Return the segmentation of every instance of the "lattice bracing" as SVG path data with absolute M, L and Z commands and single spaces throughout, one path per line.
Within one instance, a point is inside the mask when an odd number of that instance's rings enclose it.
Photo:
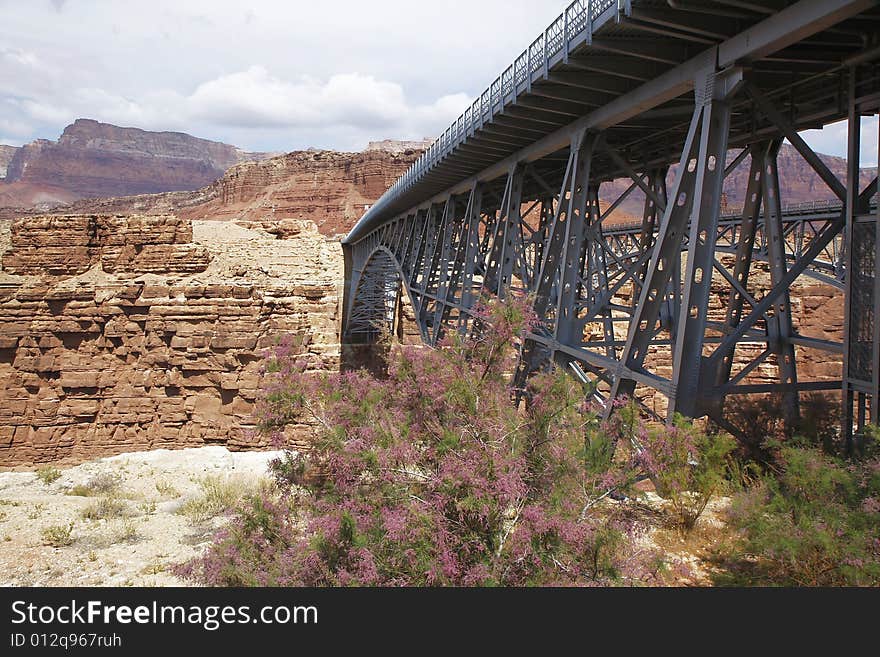
M 603 399 L 623 395 L 666 400 L 651 411 L 724 419 L 725 400 L 733 394 L 779 394 L 786 419 L 796 422 L 800 392 L 843 390 L 850 431 L 874 416 L 880 375 L 880 328 L 877 321 L 877 184 L 859 185 L 859 118 L 877 113 L 880 94 L 880 44 L 877 3 L 866 0 L 803 0 L 766 5 L 718 0 L 667 3 L 656 0 L 596 0 L 573 2 L 368 211 L 344 241 L 348 265 L 344 324 L 345 340 L 374 340 L 377 325 L 393 326 L 400 294 L 408 296 L 423 340 L 432 345 L 450 331 L 468 332 L 473 305 L 481 295 L 530 294 L 540 321 L 525 342 L 517 375 L 522 383 L 532 372 L 556 365 L 592 380 Z M 803 333 L 792 307 L 791 288 L 802 276 L 845 295 L 844 341 Z M 779 147 L 787 139 L 836 201 L 793 205 L 781 197 Z M 848 119 L 850 152 L 847 179 L 839 179 L 799 135 L 799 131 Z M 807 379 L 797 365 L 805 352 L 844 359 L 840 377 Z M 747 171 L 742 208 L 723 210 L 723 192 L 737 167 Z M 616 199 L 606 202 L 607 183 L 624 178 L 630 184 Z M 622 216 L 622 206 L 643 199 L 641 216 Z

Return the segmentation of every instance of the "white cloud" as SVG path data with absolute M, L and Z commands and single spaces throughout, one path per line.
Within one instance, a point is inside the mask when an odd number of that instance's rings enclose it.
M 847 157 L 847 149 L 848 127 L 847 121 L 841 121 L 826 126 L 822 129 L 804 131 L 801 135 L 804 139 L 816 152 L 843 157 Z M 878 166 L 878 119 L 876 115 L 869 117 L 862 117 L 861 126 L 860 162 L 862 167 Z
M 409 102 L 401 85 L 358 73 L 335 74 L 325 81 L 306 75 L 294 81 L 283 80 L 261 66 L 251 66 L 247 70 L 224 75 L 199 84 L 191 94 L 185 95 L 169 89 L 154 90 L 132 99 L 100 88 L 86 87 L 73 89 L 62 99 L 56 101 L 28 98 L 10 100 L 31 123 L 64 124 L 76 117 L 87 117 L 122 125 L 161 130 L 176 129 L 194 132 L 193 126 L 204 125 L 249 130 L 277 130 L 330 136 L 332 131 L 340 131 L 348 136 L 344 142 L 364 145 L 368 140 L 383 137 L 413 138 L 438 134 L 466 108 L 471 99 L 463 93 L 442 96 L 433 103 L 417 104 Z M 3 132 L 16 132 L 11 127 Z
M 439 134 L 480 93 L 563 8 L 564 0 L 446 0 L 438 2 L 335 0 L 332 6 L 310 0 L 153 0 L 143 3 L 91 0 L 87 2 L 0 0 L 0 134 L 13 141 L 58 137 L 64 126 L 80 116 L 154 130 L 178 130 L 256 150 L 286 150 L 311 146 L 352 149 L 362 147 L 371 139 L 425 137 Z M 845 125 L 805 134 L 817 151 L 845 156 Z M 876 118 L 863 135 L 866 162 L 876 162 Z M 468 16 L 452 29 L 442 29 L 451 16 Z
M 200 85 L 184 102 L 188 115 L 194 120 L 245 128 L 270 126 L 291 129 L 342 127 L 399 136 L 414 131 L 436 134 L 461 113 L 470 101 L 465 94 L 446 95 L 429 104 L 413 104 L 408 101 L 401 85 L 358 73 L 337 74 L 324 81 L 306 75 L 293 82 L 283 81 L 260 66 L 253 66 L 245 71 L 223 76 Z
M 0 116 L 0 133 L 11 136 L 17 141 L 26 138 L 33 130 L 33 125 L 19 120 L 7 118 Z M 10 143 L 7 141 L 0 141 L 0 143 Z
M 253 66 L 245 71 L 223 76 L 200 85 L 186 101 L 190 114 L 195 118 L 238 127 L 273 126 L 315 126 L 331 124 L 355 125 L 364 127 L 385 126 L 401 120 L 408 111 L 402 88 L 397 84 L 377 80 L 373 77 L 357 74 L 336 74 L 325 82 L 305 76 L 294 82 L 284 81 L 272 75 L 262 66 Z
M 30 119 L 36 122 L 59 123 L 65 121 L 70 115 L 70 110 L 66 107 L 51 104 L 28 98 L 20 100 L 12 101 L 12 104 L 17 104 L 25 115 Z
M 0 61 L 4 64 L 9 64 L 14 66 L 34 68 L 39 67 L 39 61 L 35 54 L 16 48 L 0 48 Z
M 536 3 L 532 0 L 447 0 L 443 3 L 413 3 L 408 0 L 337 0 L 333 6 L 300 0 L 251 0 L 243 6 L 236 0 L 153 0 L 149 3 L 124 3 L 101 0 L 86 2 L 0 2 L 0 116 L 31 126 L 30 138 L 56 138 L 66 124 L 81 116 L 152 129 L 174 129 L 256 150 L 280 150 L 309 146 L 353 149 L 372 139 L 421 137 L 440 133 L 537 32 L 536 23 L 549 23 L 561 9 L 557 0 Z M 438 39 L 425 37 L 437 26 L 465 12 L 470 20 Z M 484 30 L 502 16 L 505 24 L 487 43 Z

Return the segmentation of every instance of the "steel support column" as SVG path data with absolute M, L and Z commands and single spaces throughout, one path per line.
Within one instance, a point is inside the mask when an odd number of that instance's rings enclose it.
M 770 146 L 769 142 L 759 142 L 749 147 L 751 160 L 741 224 L 739 228 L 739 239 L 736 251 L 733 278 L 737 287 L 732 286 L 728 298 L 724 323 L 725 329 L 732 329 L 739 324 L 747 294 L 749 277 L 763 195 L 764 165 L 764 155 Z M 714 379 L 717 387 L 725 385 L 730 379 L 735 348 L 735 344 L 728 353 L 723 354 L 719 362 Z M 723 397 L 718 403 L 723 405 Z
M 575 135 L 572 140 L 566 169 L 551 225 L 544 242 L 545 246 L 539 272 L 536 278 L 534 308 L 535 314 L 543 321 L 543 330 L 557 341 L 561 330 L 564 344 L 573 340 L 577 330 L 577 313 L 575 307 L 578 289 L 578 278 L 586 227 L 585 216 L 588 202 L 590 169 L 597 136 L 585 131 Z M 553 352 L 533 340 L 526 340 L 517 377 L 517 385 L 521 387 L 530 373 L 539 368 Z M 552 304 L 553 316 L 547 316 Z M 555 292 L 555 303 L 552 297 Z
M 741 71 L 735 70 L 724 74 L 704 73 L 698 85 L 697 105 L 694 111 L 674 183 L 657 238 L 621 359 L 627 370 L 641 370 L 652 338 L 659 329 L 658 321 L 661 305 L 677 264 L 683 239 L 690 219 L 688 259 L 673 355 L 673 381 L 669 397 L 669 420 L 677 410 L 692 415 L 697 414 L 703 339 L 713 256 L 730 119 L 729 97 L 737 90 L 741 81 Z M 622 395 L 633 396 L 636 381 L 621 374 L 616 377 L 611 393 L 612 399 Z
M 784 234 L 783 230 L 777 157 L 782 140 L 777 138 L 769 147 L 764 157 L 763 203 L 770 269 L 771 283 L 774 287 L 778 285 L 787 272 Z M 771 315 L 767 317 L 769 347 L 776 356 L 780 382 L 794 386 L 797 382 L 797 375 L 794 345 L 791 341 L 793 333 L 789 286 L 784 290 L 775 301 Z M 795 427 L 799 419 L 799 405 L 797 389 L 790 388 L 782 394 L 782 411 L 787 427 Z
M 514 268 L 522 256 L 523 248 L 521 220 L 522 189 L 523 185 L 524 171 L 522 165 L 515 165 L 508 174 L 497 221 L 495 233 L 487 263 L 484 287 L 502 299 L 507 289 L 511 285 Z
M 554 336 L 560 343 L 573 346 L 582 343 L 584 325 L 578 316 L 578 303 L 582 287 L 581 274 L 584 270 L 585 260 L 591 256 L 595 249 L 603 249 L 602 240 L 595 240 L 595 233 L 591 234 L 592 212 L 590 179 L 593 154 L 598 136 L 588 132 L 574 141 L 572 145 L 573 158 L 573 168 L 569 189 L 560 194 L 562 203 L 567 195 L 568 206 L 564 216 L 560 214 L 560 221 L 564 221 L 565 236 L 561 246 L 560 279 L 553 332 Z M 586 285 L 590 286 L 591 282 L 588 276 Z
M 741 72 L 735 70 L 723 76 L 708 75 L 698 87 L 697 102 L 703 104 L 702 133 L 696 165 L 686 266 L 673 353 L 673 395 L 669 398 L 668 420 L 677 412 L 693 417 L 701 415 L 704 411 L 701 393 L 702 355 L 705 335 L 715 247 L 731 113 L 729 101 L 742 78 Z
M 845 310 L 843 385 L 843 438 L 848 452 L 853 449 L 853 431 L 861 432 L 869 418 L 874 424 L 880 421 L 880 311 L 880 277 L 877 272 L 880 265 L 880 209 L 870 213 L 870 198 L 877 190 L 877 178 L 860 195 L 861 116 L 875 113 L 880 109 L 880 99 L 876 93 L 861 99 L 860 78 L 862 67 L 855 65 L 849 69 L 848 153 L 845 207 L 846 227 L 845 251 L 847 262 L 847 292 Z

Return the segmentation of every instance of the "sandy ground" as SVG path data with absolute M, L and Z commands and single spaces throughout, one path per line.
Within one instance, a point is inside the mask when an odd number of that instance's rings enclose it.
M 226 448 L 214 446 L 171 451 L 165 450 L 124 454 L 92 461 L 61 470 L 61 476 L 47 485 L 33 472 L 0 472 L 0 586 L 153 586 L 186 585 L 169 571 L 170 567 L 202 552 L 214 532 L 225 520 L 222 512 L 210 518 L 196 518 L 186 513 L 187 505 L 204 499 L 204 481 L 234 482 L 236 490 L 256 489 L 266 477 L 268 460 L 278 452 L 229 452 Z M 117 502 L 118 513 L 108 518 L 86 518 L 93 506 L 108 498 Z M 69 545 L 54 548 L 45 533 L 53 527 L 60 527 L 61 542 L 66 542 L 65 530 L 70 528 Z M 77 486 L 90 492 L 90 496 L 72 495 Z M 93 491 L 96 482 L 105 486 Z

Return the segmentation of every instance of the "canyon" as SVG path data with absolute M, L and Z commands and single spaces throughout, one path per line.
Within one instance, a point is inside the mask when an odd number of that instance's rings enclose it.
M 234 165 L 220 178 L 199 190 L 80 200 L 53 210 L 64 214 L 40 215 L 37 208 L 15 213 L 15 221 L 0 220 L 0 380 L 0 468 L 47 462 L 72 462 L 126 451 L 217 444 L 232 449 L 268 447 L 267 440 L 254 431 L 254 405 L 258 399 L 263 355 L 282 337 L 317 368 L 338 368 L 342 262 L 338 238 L 421 153 L 409 144 L 381 142 L 360 153 L 305 151 Z M 288 436 L 298 440 L 302 427 L 290 427 Z
M 250 153 L 229 145 L 171 132 L 158 133 L 103 124 L 80 118 L 65 129 L 58 142 L 40 140 L 19 148 L 0 146 L 0 185 L 0 218 L 8 219 L 50 211 L 62 213 L 173 214 L 194 220 L 243 218 L 251 220 L 303 219 L 313 221 L 324 235 L 345 234 L 369 205 L 387 189 L 429 145 L 431 140 L 371 142 L 362 152 L 350 153 L 313 149 L 282 154 Z M 779 152 L 780 188 L 785 204 L 834 200 L 834 195 L 790 144 L 783 144 Z M 748 167 L 740 164 L 725 180 L 724 209 L 735 210 L 742 206 Z M 617 209 L 608 223 L 641 219 L 644 195 L 637 189 Z M 601 200 L 608 205 L 631 184 L 627 178 L 604 182 L 600 189 Z M 819 155 L 833 173 L 845 179 L 847 165 L 842 157 Z M 866 169 L 861 172 L 862 187 L 872 179 L 875 171 Z M 674 165 L 667 176 L 670 183 L 675 171 Z M 728 154 L 728 164 L 737 154 L 733 151 Z
M 139 450 L 216 445 L 235 450 L 271 447 L 255 427 L 254 409 L 259 399 L 263 356 L 281 339 L 318 370 L 340 367 L 339 325 L 343 274 L 339 239 L 420 154 L 422 143 L 377 142 L 358 154 L 311 150 L 232 164 L 220 177 L 194 190 L 75 200 L 53 209 L 54 215 L 40 214 L 39 207 L 8 210 L 0 218 L 0 380 L 0 468 L 19 468 L 45 462 L 77 463 L 91 458 Z M 839 340 L 842 332 L 842 296 L 831 288 L 803 279 L 793 289 L 792 307 L 798 327 L 807 335 Z M 813 199 L 822 185 L 796 156 L 783 177 L 792 193 Z M 839 359 L 804 360 L 802 376 L 823 379 L 839 375 Z M 753 382 L 772 381 L 777 374 L 772 357 L 753 372 Z M 725 288 L 720 281 L 712 287 L 711 317 L 720 318 Z M 308 428 L 293 425 L 286 434 L 292 441 L 304 441 Z M 648 359 L 664 375 L 667 356 L 657 353 Z M 650 402 L 658 414 L 664 411 L 665 399 L 655 394 Z M 754 280 L 769 276 L 759 264 Z M 634 206 L 632 214 L 619 213 L 625 220 L 641 213 Z M 616 301 L 630 303 L 625 288 Z
M 62 206 L 56 210 L 72 213 L 84 212 L 158 214 L 172 213 L 190 220 L 223 220 L 240 219 L 266 222 L 277 226 L 280 221 L 291 219 L 313 221 L 324 235 L 344 235 L 362 215 L 366 206 L 375 202 L 393 182 L 409 168 L 422 151 L 408 146 L 400 148 L 398 142 L 387 141 L 369 145 L 363 152 L 349 153 L 321 150 L 298 151 L 253 162 L 246 162 L 233 166 L 219 179 L 198 190 L 102 199 L 87 199 Z

